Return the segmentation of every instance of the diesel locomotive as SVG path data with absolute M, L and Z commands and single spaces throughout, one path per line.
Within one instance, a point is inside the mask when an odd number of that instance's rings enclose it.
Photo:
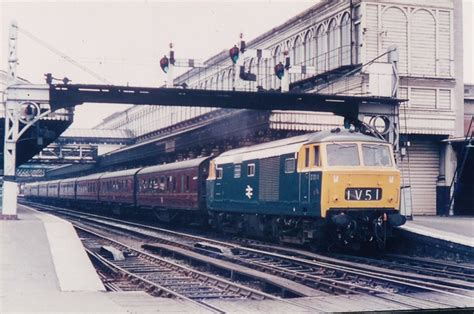
M 277 240 L 285 242 L 327 247 L 334 243 L 357 249 L 362 244 L 373 244 L 380 248 L 384 247 L 394 227 L 405 224 L 405 217 L 399 214 L 400 194 L 400 172 L 396 166 L 391 145 L 377 138 L 359 133 L 336 129 L 332 131 L 324 131 L 231 150 L 216 157 L 205 157 L 162 165 L 96 174 L 78 178 L 25 184 L 24 196 L 36 200 L 86 207 L 90 209 L 108 208 L 117 211 L 130 211 L 140 215 L 151 213 L 161 221 L 178 221 L 182 223 L 201 222 L 223 232 Z

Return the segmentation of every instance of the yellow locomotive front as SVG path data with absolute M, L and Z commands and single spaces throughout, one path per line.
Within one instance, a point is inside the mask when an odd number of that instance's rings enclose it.
M 329 234 L 334 240 L 345 246 L 349 246 L 358 249 L 362 243 L 374 243 L 380 248 L 384 247 L 393 227 L 403 225 L 406 221 L 405 217 L 399 214 L 400 196 L 400 172 L 396 166 L 391 145 L 381 140 L 364 135 L 341 132 L 342 134 L 336 134 L 332 139 L 327 138 L 322 142 L 309 144 L 308 146 L 319 145 L 321 164 L 320 170 L 322 175 L 320 207 L 321 217 L 326 220 Z
M 379 247 L 385 247 L 387 237 L 391 234 L 392 228 L 404 224 L 406 219 L 399 214 L 400 194 L 400 172 L 395 165 L 391 146 L 385 143 L 369 142 L 346 142 L 342 143 L 329 143 L 325 145 L 327 160 L 327 170 L 323 175 L 323 186 L 327 187 L 322 194 L 322 212 L 334 227 L 334 235 L 344 244 L 358 247 L 362 243 L 375 243 Z

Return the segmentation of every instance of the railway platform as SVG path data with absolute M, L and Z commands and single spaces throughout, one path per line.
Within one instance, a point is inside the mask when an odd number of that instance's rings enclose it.
M 100 280 L 71 224 L 63 220 L 48 214 L 36 211 L 25 206 L 18 205 L 18 220 L 0 221 L 0 313 L 36 313 L 40 312 L 55 313 L 65 313 L 69 312 L 84 313 L 134 313 L 207 312 L 201 308 L 183 301 L 163 298 L 156 298 L 141 292 L 106 292 L 104 287 Z
M 473 248 L 474 248 L 474 217 L 452 217 L 430 216 L 416 216 L 411 220 L 407 221 L 405 225 L 400 227 L 400 229 L 411 233 L 436 239 L 450 242 Z

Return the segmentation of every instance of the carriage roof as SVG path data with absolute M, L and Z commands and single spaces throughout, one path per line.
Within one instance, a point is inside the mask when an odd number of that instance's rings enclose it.
M 143 168 L 138 173 L 138 175 L 165 171 L 169 171 L 178 170 L 197 167 L 202 163 L 208 159 L 209 159 L 209 156 L 205 157 L 202 157 L 183 161 L 166 164 L 152 166 Z

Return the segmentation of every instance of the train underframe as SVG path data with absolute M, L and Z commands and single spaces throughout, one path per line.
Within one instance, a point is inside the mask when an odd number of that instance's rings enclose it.
M 209 224 L 222 232 L 272 240 L 278 239 L 282 243 L 290 243 L 303 245 L 307 244 L 319 250 L 335 247 L 342 247 L 357 250 L 364 246 L 374 246 L 378 249 L 384 249 L 388 240 L 392 235 L 393 227 L 403 225 L 406 221 L 404 216 L 400 215 L 397 211 L 392 209 L 368 210 L 334 210 L 328 211 L 327 218 L 307 217 L 281 216 L 254 214 L 247 214 L 209 211 Z
M 164 223 L 179 225 L 190 225 L 209 226 L 224 233 L 270 240 L 277 240 L 282 243 L 287 243 L 303 245 L 308 245 L 317 250 L 325 250 L 335 247 L 340 247 L 358 250 L 365 246 L 369 246 L 384 250 L 388 240 L 392 235 L 393 228 L 402 225 L 406 222 L 406 218 L 393 209 L 332 209 L 328 211 L 326 218 L 289 216 L 281 216 L 258 214 L 247 214 L 227 212 L 208 211 L 206 216 L 206 210 L 178 210 L 166 208 L 141 208 L 110 203 L 99 203 L 91 201 L 80 201 L 36 198 L 32 200 L 54 205 L 77 208 L 91 212 L 111 212 L 120 216 L 148 217 Z

